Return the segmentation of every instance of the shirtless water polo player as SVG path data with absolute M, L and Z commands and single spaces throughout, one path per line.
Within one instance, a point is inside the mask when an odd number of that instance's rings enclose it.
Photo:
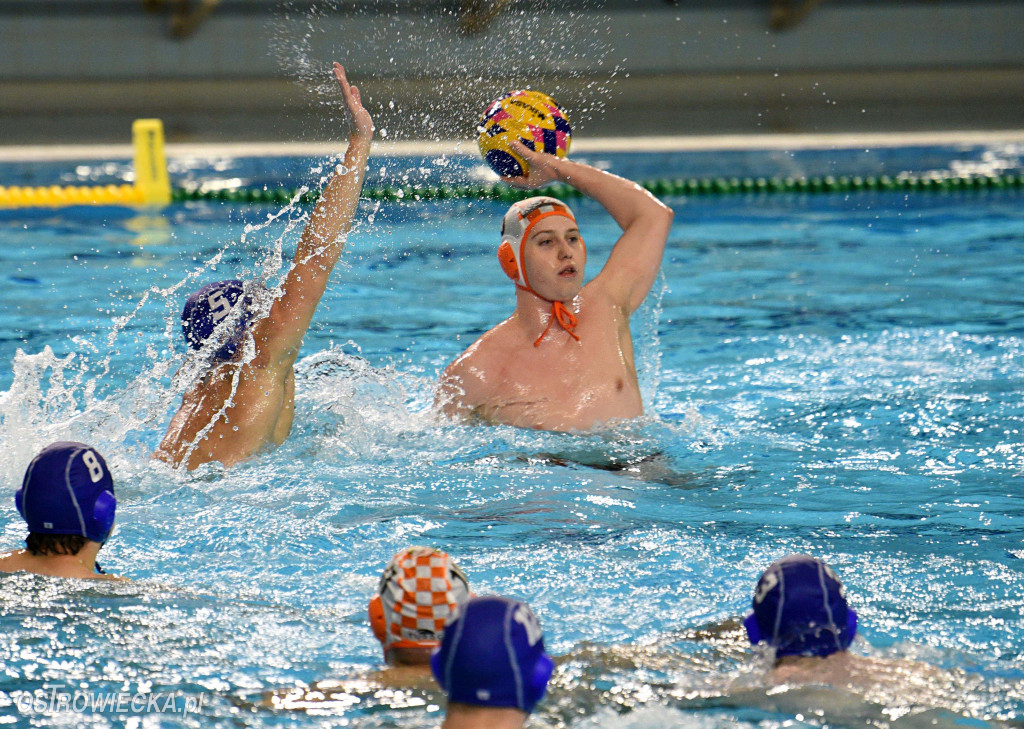
M 113 531 L 116 509 L 113 480 L 106 462 L 96 450 L 82 443 L 62 441 L 51 444 L 36 455 L 27 468 L 22 484 L 15 495 L 16 509 L 26 522 L 30 533 L 26 538 L 26 549 L 0 554 L 0 572 L 26 572 L 55 577 L 93 579 L 125 579 L 106 574 L 96 562 L 98 553 Z
M 443 371 L 437 402 L 443 413 L 457 418 L 556 431 L 585 430 L 612 420 L 633 418 L 644 414 L 634 360 L 629 317 L 641 304 L 656 280 L 674 212 L 638 185 L 588 165 L 535 152 L 516 142 L 515 150 L 530 162 L 527 177 L 502 179 L 510 184 L 531 190 L 554 181 L 565 182 L 602 205 L 623 230 L 602 271 L 586 286 L 583 282 L 587 251 L 572 211 L 555 198 L 535 197 L 515 203 L 504 217 L 499 258 L 503 269 L 516 284 L 516 309 L 511 316 L 484 334 Z
M 208 285 L 191 296 L 182 315 L 184 332 L 192 349 L 211 351 L 212 367 L 187 393 L 154 457 L 191 470 L 209 461 L 219 461 L 225 466 L 233 466 L 268 445 L 282 443 L 290 431 L 294 414 L 294 365 L 305 334 L 345 242 L 358 203 L 373 134 L 372 120 L 362 105 L 358 88 L 349 85 L 343 67 L 335 62 L 333 72 L 341 88 L 352 126 L 344 162 L 324 189 L 303 232 L 281 292 L 266 317 L 251 322 L 241 281 L 224 281 Z M 242 361 L 244 336 L 251 332 L 255 353 L 246 361 Z

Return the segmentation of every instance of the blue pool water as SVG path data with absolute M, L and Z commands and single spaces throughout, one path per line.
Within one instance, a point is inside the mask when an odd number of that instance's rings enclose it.
M 929 705 L 921 720 L 1019 721 L 1024 713 L 1024 442 L 1024 205 L 1019 191 L 672 198 L 676 218 L 658 286 L 632 323 L 648 417 L 594 434 L 571 435 L 452 425 L 431 412 L 436 374 L 483 331 L 511 312 L 512 293 L 494 258 L 500 202 L 362 203 L 360 219 L 307 336 L 297 371 L 296 422 L 289 442 L 226 473 L 215 464 L 184 475 L 147 462 L 181 396 L 174 375 L 185 351 L 176 319 L 186 293 L 208 280 L 276 274 L 291 254 L 307 209 L 192 202 L 149 213 L 116 208 L 0 211 L 0 481 L 12 495 L 33 452 L 54 439 L 86 440 L 108 456 L 119 499 L 117 532 L 101 554 L 103 566 L 134 581 L 120 585 L 73 585 L 22 575 L 0 577 L 0 723 L 18 726 L 437 726 L 441 715 L 431 694 L 357 691 L 315 713 L 261 707 L 263 693 L 329 679 L 356 679 L 380 667 L 380 651 L 368 628 L 365 607 L 387 558 L 404 546 L 425 542 L 451 552 L 477 591 L 525 598 L 539 615 L 551 653 L 567 656 L 534 726 L 903 726 Z M 942 672 L 914 692 L 897 685 L 866 695 L 859 711 L 828 715 L 842 697 L 766 690 L 763 659 L 734 642 L 694 639 L 685 632 L 743 614 L 761 569 L 794 550 L 820 555 L 840 572 L 862 623 L 855 654 L 931 663 Z M 580 158 L 636 179 L 713 175 L 886 174 L 1020 169 L 1021 147 L 976 146 L 643 154 L 595 153 Z M 171 175 L 179 184 L 318 184 L 325 159 L 174 158 Z M 57 684 L 74 693 L 170 694 L 203 701 L 198 713 L 20 711 L 25 692 L 48 699 Z M 374 157 L 368 185 L 413 180 L 464 182 L 482 174 L 475 158 Z M 0 163 L 0 183 L 104 182 L 127 174 L 127 163 Z M 576 202 L 594 274 L 617 236 L 614 224 L 593 202 Z M 25 533 L 11 498 L 0 499 L 3 550 L 19 547 Z M 632 646 L 647 658 L 616 659 Z

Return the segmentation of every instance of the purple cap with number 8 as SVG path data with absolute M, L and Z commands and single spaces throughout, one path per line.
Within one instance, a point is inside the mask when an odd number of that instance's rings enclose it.
M 114 522 L 116 503 L 111 474 L 104 459 L 92 447 L 76 442 L 56 442 L 41 451 L 28 466 L 22 485 L 15 495 L 16 506 L 32 533 L 80 535 L 97 542 L 104 542 L 109 534 Z

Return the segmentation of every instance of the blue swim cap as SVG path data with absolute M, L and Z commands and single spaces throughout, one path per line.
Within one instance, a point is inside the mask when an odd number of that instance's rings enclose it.
M 823 562 L 808 555 L 794 554 L 772 563 L 759 579 L 753 599 L 753 612 L 746 617 L 744 624 L 751 643 L 756 644 L 763 641 L 774 647 L 776 657 L 795 655 L 826 656 L 848 648 L 855 635 L 857 623 L 856 613 L 848 606 L 842 585 L 833 570 Z
M 15 495 L 16 506 L 32 533 L 80 535 L 97 542 L 105 542 L 113 525 L 116 506 L 112 479 L 105 460 L 89 446 L 76 442 L 58 442 L 52 444 L 39 453 L 28 466 L 22 485 Z
M 240 299 L 246 304 L 242 280 L 226 280 L 208 284 L 192 294 L 187 300 L 181 316 L 183 333 L 191 348 L 198 351 L 214 333 L 218 324 L 229 316 Z M 213 356 L 217 359 L 225 360 L 232 358 L 242 341 L 250 316 L 247 305 L 236 321 L 234 330 Z
M 475 597 L 464 605 L 458 618 L 445 629 L 440 648 L 431 656 L 431 668 L 436 679 L 451 702 L 493 707 L 512 707 L 530 714 L 543 695 L 554 667 L 553 661 L 545 652 L 541 628 L 534 614 L 525 603 L 502 597 Z

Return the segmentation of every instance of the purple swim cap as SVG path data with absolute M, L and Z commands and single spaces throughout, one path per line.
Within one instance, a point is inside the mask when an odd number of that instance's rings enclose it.
M 79 535 L 100 543 L 105 541 L 113 525 L 116 505 L 111 474 L 103 457 L 90 447 L 79 442 L 58 442 L 52 444 L 39 453 L 28 466 L 22 485 L 15 495 L 16 506 L 32 533 Z
M 191 348 L 195 350 L 200 350 L 210 337 L 214 335 L 219 324 L 229 317 L 238 302 L 242 301 L 244 309 L 235 322 L 234 330 L 228 335 L 226 340 L 213 356 L 217 359 L 224 360 L 232 358 L 242 341 L 250 316 L 241 280 L 226 280 L 205 285 L 188 298 L 181 316 L 183 333 Z
M 463 607 L 458 618 L 445 629 L 440 648 L 431 656 L 431 667 L 435 677 L 451 702 L 483 706 L 516 708 L 529 714 L 543 696 L 554 667 L 553 661 L 545 652 L 541 628 L 534 614 L 525 603 L 502 597 L 477 597 L 469 600 Z
M 766 642 L 774 648 L 776 657 L 795 655 L 826 656 L 848 648 L 855 635 L 857 623 L 856 613 L 848 606 L 842 585 L 833 570 L 823 562 L 807 555 L 797 554 L 787 556 L 771 564 L 759 578 L 753 600 L 753 612 L 746 617 L 744 624 L 751 643 Z

